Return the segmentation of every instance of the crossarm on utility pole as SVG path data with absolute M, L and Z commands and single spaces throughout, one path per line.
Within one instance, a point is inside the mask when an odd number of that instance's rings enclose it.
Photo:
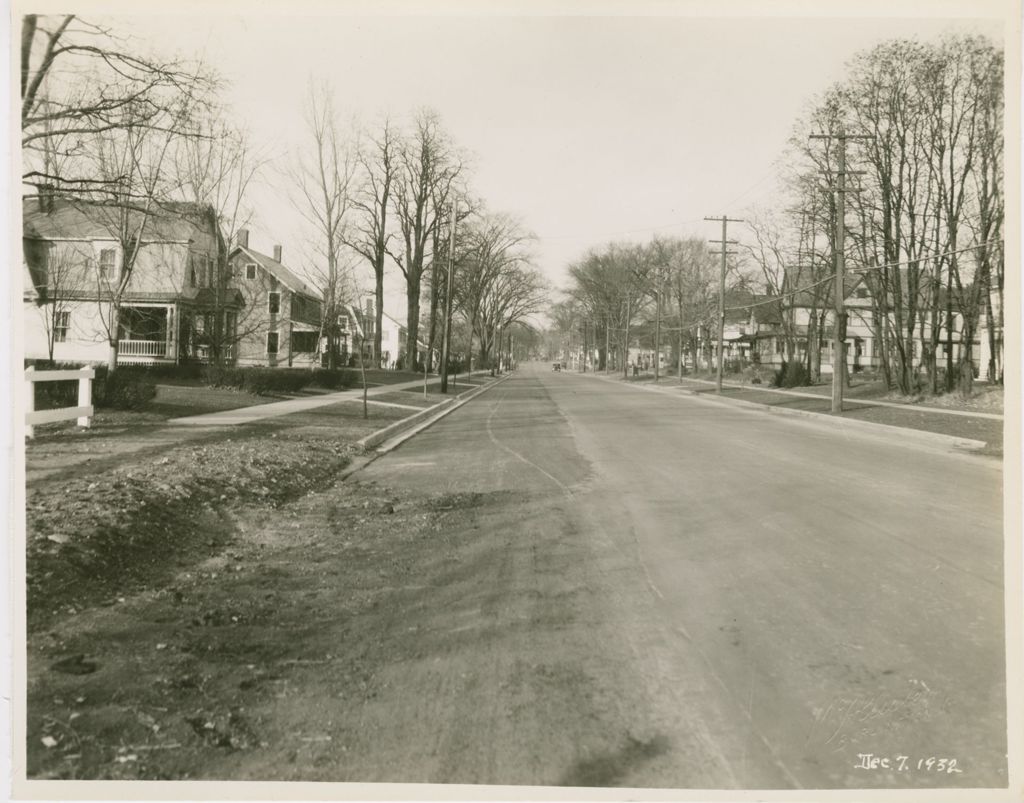
M 721 254 L 718 311 L 718 344 L 716 386 L 716 393 L 722 394 L 723 370 L 724 326 L 724 315 L 725 309 L 724 300 L 727 254 L 727 247 L 730 243 L 734 244 L 739 241 L 729 241 L 727 235 L 727 227 L 729 222 L 742 223 L 743 219 L 732 219 L 724 215 L 719 218 L 713 217 L 704 217 L 708 221 L 720 221 L 722 228 L 721 240 L 710 240 L 721 244 Z

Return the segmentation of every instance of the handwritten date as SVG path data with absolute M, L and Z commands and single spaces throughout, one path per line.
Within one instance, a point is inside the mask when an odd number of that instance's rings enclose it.
M 858 753 L 854 769 L 866 770 L 921 771 L 951 774 L 964 772 L 957 765 L 957 759 L 953 758 L 932 756 L 924 758 L 913 758 L 907 755 L 881 756 L 870 753 Z

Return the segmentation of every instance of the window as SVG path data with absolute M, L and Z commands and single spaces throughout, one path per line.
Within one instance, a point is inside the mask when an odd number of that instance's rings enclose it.
M 99 275 L 103 278 L 111 278 L 114 276 L 116 253 L 115 249 L 101 249 L 99 263 Z
M 390 340 L 390 330 L 386 330 L 382 329 L 381 332 L 381 338 L 382 342 L 386 342 Z
M 317 349 L 318 333 L 314 331 L 293 331 L 291 337 L 292 351 L 302 353 L 314 353 Z
M 56 313 L 54 321 L 54 342 L 66 342 L 70 321 L 70 312 L 66 311 Z
M 256 278 L 256 274 L 257 266 L 255 263 L 247 263 L 245 266 L 245 272 L 246 278 L 251 280 Z
M 278 352 L 278 346 L 279 334 L 276 332 L 269 332 L 267 335 L 267 355 L 276 355 Z
M 280 293 L 276 292 L 271 292 L 268 296 L 268 310 L 269 314 L 278 314 L 280 311 Z
M 349 317 L 346 315 L 338 315 L 338 325 L 341 331 L 349 332 Z

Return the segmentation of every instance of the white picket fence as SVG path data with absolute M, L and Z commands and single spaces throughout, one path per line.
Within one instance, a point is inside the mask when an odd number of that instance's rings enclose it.
M 26 433 L 28 437 L 34 437 L 34 425 L 68 420 L 77 418 L 78 426 L 89 427 L 94 413 L 92 402 L 92 382 L 95 376 L 95 369 L 88 367 L 77 370 L 36 371 L 34 367 L 25 368 L 26 412 Z M 78 406 L 58 409 L 37 411 L 35 407 L 35 382 L 67 381 L 78 380 Z

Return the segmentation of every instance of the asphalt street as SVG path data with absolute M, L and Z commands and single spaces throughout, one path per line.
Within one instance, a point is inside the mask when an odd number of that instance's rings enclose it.
M 489 706 L 446 705 L 442 688 L 429 712 L 431 730 L 448 736 L 445 764 L 430 778 L 446 782 L 547 783 L 705 788 L 996 787 L 1006 786 L 1003 546 L 1000 462 L 899 439 L 898 434 L 853 434 L 822 423 L 782 418 L 693 397 L 676 397 L 594 377 L 529 366 L 368 466 L 364 478 L 425 493 L 475 493 L 506 501 L 479 521 L 478 538 L 517 556 L 492 567 L 505 600 L 475 613 L 471 604 L 452 625 L 472 629 L 473 618 L 508 611 L 503 627 L 512 627 L 531 574 L 547 573 L 542 594 L 566 611 L 524 630 L 516 648 L 545 664 L 550 677 L 574 678 L 588 690 L 573 697 L 554 681 L 529 699 L 529 711 Z M 510 681 L 508 651 L 496 654 L 488 674 L 475 682 L 504 688 Z M 618 750 L 586 754 L 595 737 Z M 574 754 L 575 767 L 561 772 L 555 764 Z

